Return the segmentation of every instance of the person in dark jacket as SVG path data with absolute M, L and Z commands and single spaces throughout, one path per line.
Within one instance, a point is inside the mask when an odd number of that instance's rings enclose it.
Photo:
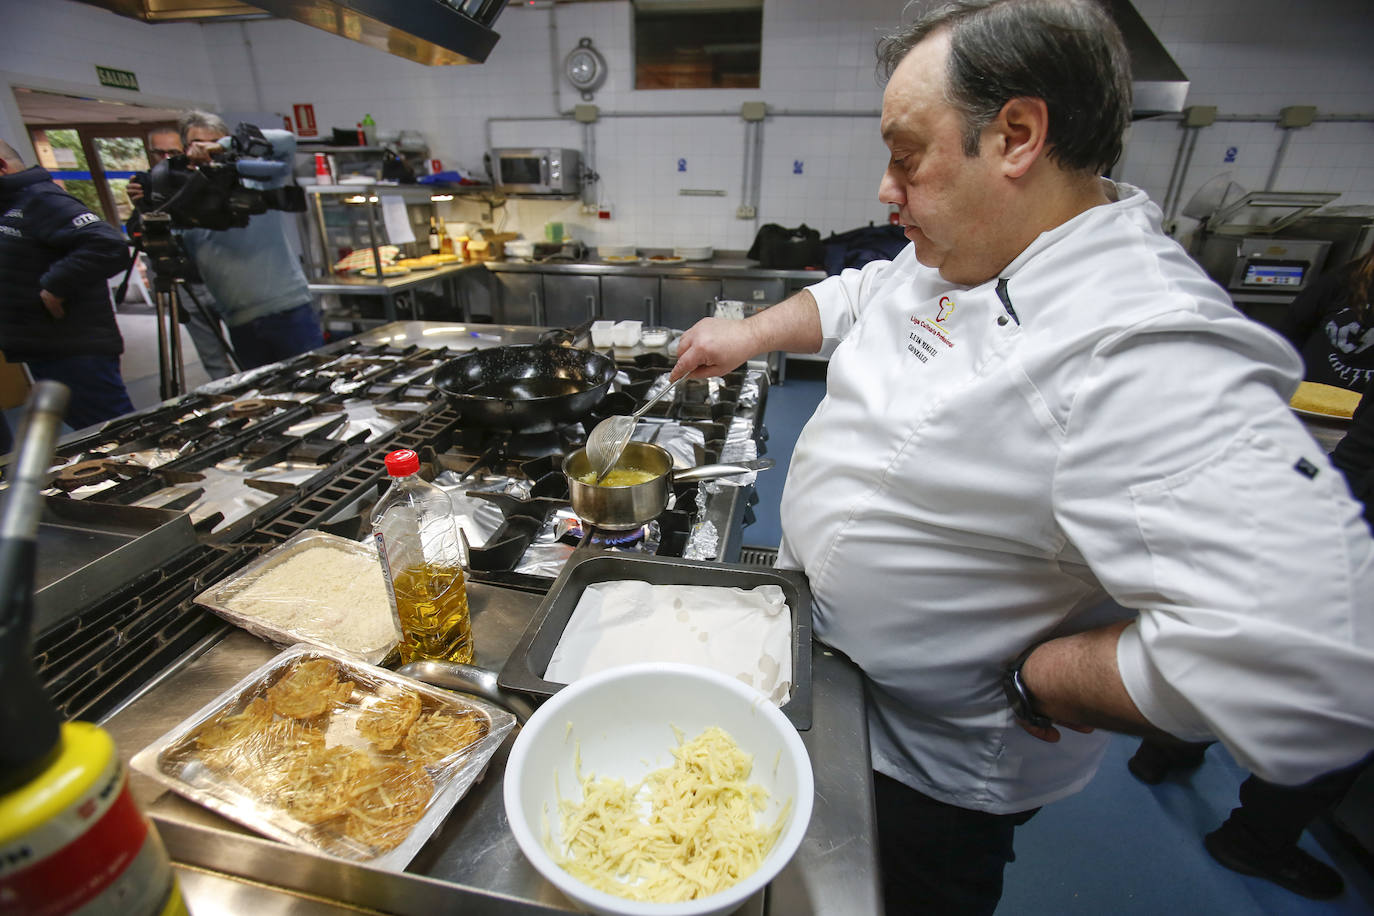
M 1371 303 L 1371 294 L 1374 290 L 1374 248 L 1361 257 L 1320 276 L 1293 301 L 1278 329 L 1303 356 L 1306 380 L 1363 392 L 1374 380 L 1374 307 Z
M 34 378 L 60 381 L 72 390 L 65 420 L 75 430 L 134 410 L 118 368 L 123 345 L 105 280 L 129 266 L 130 252 L 124 236 L 57 185 L 42 166 L 27 167 L 10 144 L 0 140 L 0 348 L 9 362 L 24 363 Z

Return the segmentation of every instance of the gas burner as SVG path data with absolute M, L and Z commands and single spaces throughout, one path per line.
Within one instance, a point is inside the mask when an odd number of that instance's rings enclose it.
M 53 483 L 58 489 L 68 492 L 97 483 L 115 479 L 116 475 L 114 469 L 119 463 L 108 459 L 91 459 L 66 466 L 56 472 Z
M 648 535 L 648 525 L 630 530 L 611 530 L 599 528 L 583 524 L 586 531 L 585 544 L 596 548 L 629 550 L 642 543 Z
M 268 412 L 282 403 L 277 401 L 259 398 L 249 398 L 234 402 L 229 408 L 228 417 L 235 418 L 256 417 Z

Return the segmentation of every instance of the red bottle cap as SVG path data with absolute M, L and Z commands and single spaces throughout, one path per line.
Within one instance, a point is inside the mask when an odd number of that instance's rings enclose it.
M 420 466 L 419 457 L 415 451 L 407 449 L 390 452 L 385 458 L 384 462 L 389 475 L 393 477 L 401 477 L 408 476 L 417 472 Z

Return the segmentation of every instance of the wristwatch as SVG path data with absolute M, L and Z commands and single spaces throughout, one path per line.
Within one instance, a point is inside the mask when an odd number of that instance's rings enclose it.
M 1017 719 L 1036 728 L 1049 728 L 1053 724 L 1050 718 L 1036 711 L 1034 698 L 1022 676 L 1022 668 L 1029 655 L 1038 647 L 1038 643 L 1025 650 L 1004 672 L 1001 683 L 1010 706 Z

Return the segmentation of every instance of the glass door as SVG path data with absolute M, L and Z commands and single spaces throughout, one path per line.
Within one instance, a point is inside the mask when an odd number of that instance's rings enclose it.
M 92 210 L 114 225 L 123 226 L 134 210 L 126 192 L 129 178 L 136 172 L 148 169 L 149 161 L 144 136 L 128 134 L 128 125 L 80 125 L 69 127 L 31 128 L 30 134 L 39 164 L 50 172 L 57 183 Z

